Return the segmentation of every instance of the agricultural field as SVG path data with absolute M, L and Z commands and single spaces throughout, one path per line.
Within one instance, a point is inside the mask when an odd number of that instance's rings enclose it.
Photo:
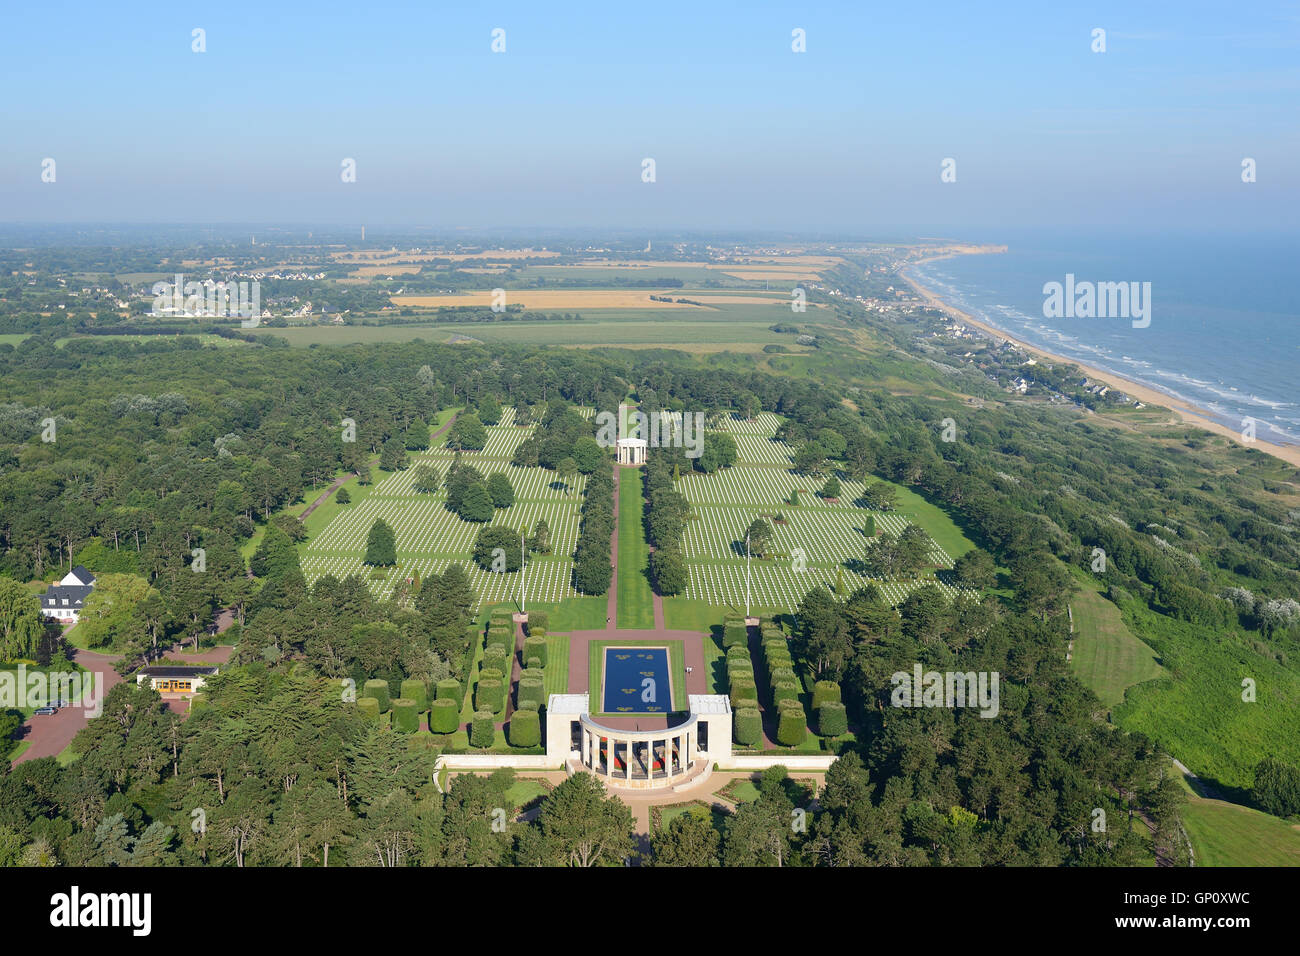
M 778 416 L 765 412 L 749 422 L 730 416 L 720 424 L 737 439 L 738 463 L 712 475 L 686 474 L 676 484 L 693 508 L 683 536 L 689 585 L 680 599 L 697 600 L 715 606 L 744 607 L 746 591 L 745 530 L 756 517 L 764 517 L 773 528 L 773 557 L 750 561 L 749 586 L 753 608 L 791 609 L 818 584 L 834 589 L 839 584 L 846 593 L 873 582 L 891 603 L 901 603 L 910 591 L 926 583 L 934 583 L 951 598 L 958 593 L 948 573 L 957 557 L 972 546 L 943 512 L 920 499 L 899 497 L 900 510 L 873 511 L 861 505 L 865 484 L 839 473 L 843 491 L 838 501 L 823 500 L 815 494 L 826 478 L 796 474 L 791 468 L 793 449 L 773 437 L 781 424 Z M 866 547 L 868 516 L 877 530 L 899 534 L 908 523 L 917 524 L 931 536 L 930 560 L 934 569 L 913 579 L 891 580 L 867 577 L 857 567 Z M 788 504 L 793 491 L 799 491 L 799 505 Z
M 384 474 L 362 499 L 352 505 L 339 507 L 327 525 L 309 539 L 300 562 L 309 583 L 329 573 L 341 578 L 354 573 L 366 580 L 375 596 L 387 599 L 413 573 L 422 580 L 458 562 L 466 570 L 482 606 L 516 601 L 520 587 L 520 573 L 495 573 L 482 570 L 471 560 L 474 542 L 482 524 L 465 521 L 445 507 L 446 489 L 421 494 L 412 488 L 418 464 L 434 463 L 443 478 L 456 453 L 444 445 L 410 456 L 410 468 Z M 572 554 L 576 546 L 580 507 L 586 479 L 579 475 L 566 483 L 544 468 L 517 468 L 508 463 L 516 448 L 535 428 L 513 426 L 513 409 L 506 408 L 500 424 L 488 428 L 488 441 L 483 452 L 463 452 L 463 459 L 486 476 L 499 471 L 509 477 L 517 498 L 511 508 L 497 509 L 491 524 L 503 524 L 531 534 L 540 518 L 551 528 L 552 554 L 531 556 L 522 571 L 529 604 L 553 604 L 579 594 L 571 586 Z M 372 568 L 364 564 L 366 539 L 374 520 L 382 518 L 395 530 L 399 565 L 392 568 Z

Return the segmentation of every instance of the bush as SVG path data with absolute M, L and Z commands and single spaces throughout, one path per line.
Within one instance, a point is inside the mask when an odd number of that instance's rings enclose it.
M 493 667 L 485 667 L 480 670 L 479 678 L 480 682 L 483 680 L 489 680 L 504 681 L 504 673 L 501 669 Z
M 842 698 L 840 685 L 833 681 L 817 681 L 814 686 L 812 698 L 812 706 L 815 711 L 824 703 L 829 701 L 840 702 Z
M 540 710 L 540 706 L 538 702 L 534 700 L 526 700 L 521 702 L 517 706 L 517 710 L 527 710 L 538 711 Z
M 522 679 L 518 682 L 517 705 L 522 708 L 526 703 L 535 703 L 539 710 L 544 703 L 545 699 L 544 683 L 540 680 Z
M 452 700 L 459 705 L 463 698 L 463 689 L 460 682 L 454 678 L 447 678 L 437 682 L 436 689 L 436 699 L 441 700 L 445 699 Z
M 415 733 L 419 728 L 419 713 L 414 700 L 406 698 L 398 698 L 392 702 L 392 726 L 396 731 L 404 733 Z
M 380 713 L 379 702 L 376 698 L 370 697 L 360 697 L 356 702 L 359 711 L 362 715 L 371 719 L 378 720 Z
M 494 713 L 479 710 L 474 714 L 471 725 L 470 745 L 479 748 L 488 748 L 494 743 L 495 737 Z
M 486 648 L 481 665 L 483 669 L 494 669 L 504 674 L 508 667 L 509 652 L 499 644 L 493 644 Z
M 773 698 L 779 707 L 782 701 L 791 700 L 798 702 L 799 696 L 799 689 L 798 685 L 792 682 L 782 682 L 774 686 L 773 691 Z
M 379 712 L 384 713 L 390 709 L 390 699 L 388 682 L 381 679 L 370 679 L 365 682 L 363 696 L 373 698 L 378 702 Z
M 401 682 L 401 698 L 413 701 L 417 712 L 424 712 L 428 707 L 428 692 L 425 684 L 422 680 L 414 679 L 406 679 Z
M 819 734 L 826 737 L 836 737 L 846 733 L 848 729 L 847 715 L 845 705 L 838 701 L 825 701 L 817 711 Z
M 751 746 L 759 744 L 762 739 L 762 727 L 760 711 L 751 707 L 735 710 L 735 717 L 734 730 L 736 742 L 742 745 Z
M 738 646 L 742 647 L 747 645 L 748 639 L 748 630 L 743 621 L 733 620 L 725 622 L 723 632 L 723 646 L 729 648 Z
M 547 642 L 545 636 L 530 636 L 524 640 L 523 655 L 526 660 L 533 658 L 539 659 L 541 666 L 545 666 L 547 662 Z
M 512 716 L 509 725 L 509 743 L 515 747 L 534 747 L 539 745 L 541 741 L 540 721 L 539 714 L 533 710 L 516 710 Z
M 432 732 L 442 734 L 454 733 L 458 728 L 460 708 L 458 701 L 448 698 L 440 698 L 431 704 L 430 713 L 430 728 Z
M 541 669 L 544 663 L 538 658 L 534 657 L 529 657 L 525 663 L 525 669 Z
M 540 629 L 543 634 L 549 627 L 549 613 L 542 611 L 538 612 L 529 612 L 528 630 L 532 635 L 534 628 Z
M 542 668 L 526 667 L 520 672 L 520 679 L 543 681 L 545 673 Z
M 733 680 L 738 677 L 743 677 L 753 680 L 755 675 L 754 669 L 752 663 L 747 660 L 734 660 L 728 662 L 727 669 L 727 673 L 729 681 Z
M 758 698 L 756 686 L 752 680 L 746 680 L 741 677 L 732 682 L 729 696 L 734 709 L 746 701 L 756 702 Z
M 777 732 L 777 743 L 786 746 L 797 746 L 805 740 L 807 731 L 806 724 L 806 717 L 801 707 L 785 707 L 780 710 Z
M 500 679 L 480 679 L 476 688 L 475 705 L 478 711 L 488 711 L 495 713 L 501 711 L 504 701 L 504 685 Z
M 726 657 L 729 662 L 733 659 L 742 659 L 747 661 L 752 660 L 747 647 L 742 645 L 734 645 L 726 649 Z
M 774 666 L 769 669 L 769 684 L 774 687 L 782 683 L 798 684 L 793 669 L 788 666 Z

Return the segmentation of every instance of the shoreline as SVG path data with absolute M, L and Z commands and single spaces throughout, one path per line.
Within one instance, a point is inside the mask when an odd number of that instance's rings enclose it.
M 1300 469 L 1300 445 L 1283 444 L 1258 438 L 1252 442 L 1245 441 L 1239 432 L 1220 422 L 1209 412 L 1166 392 L 1026 342 L 948 303 L 908 273 L 916 265 L 951 258 L 962 253 L 948 252 L 910 262 L 897 273 L 926 304 L 963 323 L 979 329 L 992 336 L 1012 343 L 1037 357 L 1059 364 L 1073 364 L 1088 377 L 1120 390 L 1149 406 L 1157 406 L 1168 410 L 1179 421 L 1227 438 L 1245 448 L 1255 448 Z

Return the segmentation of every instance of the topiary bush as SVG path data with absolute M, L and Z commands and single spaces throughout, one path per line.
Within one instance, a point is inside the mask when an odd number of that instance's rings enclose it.
M 547 662 L 547 642 L 545 636 L 531 636 L 525 639 L 523 647 L 523 656 L 526 661 L 534 657 L 540 660 L 541 666 L 545 666 Z
M 538 629 L 544 633 L 549 629 L 549 613 L 544 611 L 529 612 L 529 618 L 527 626 L 530 634 L 533 633 L 534 629 Z
M 798 685 L 792 682 L 783 682 L 774 686 L 773 691 L 773 698 L 779 707 L 782 701 L 790 700 L 798 702 L 799 696 L 799 689 Z
M 539 658 L 533 657 L 529 657 L 525 663 L 525 669 L 542 669 L 543 663 Z
M 378 703 L 380 713 L 388 712 L 390 705 L 390 695 L 387 681 L 380 679 L 370 679 L 365 682 L 363 696 L 375 699 Z
M 527 667 L 522 670 L 520 674 L 520 680 L 529 680 L 544 681 L 544 671 L 540 668 Z
M 398 698 L 392 702 L 392 726 L 396 731 L 404 733 L 415 733 L 419 728 L 419 712 L 416 707 L 416 701 L 406 698 Z
M 362 715 L 371 719 L 378 720 L 380 714 L 379 701 L 373 697 L 360 697 L 356 702 L 358 709 Z
M 447 678 L 437 682 L 436 689 L 436 699 L 440 700 L 445 699 L 455 700 L 458 704 L 463 698 L 463 690 L 460 681 L 454 678 Z
M 541 741 L 540 721 L 538 712 L 531 710 L 515 710 L 508 725 L 509 733 L 509 743 L 515 747 L 537 747 Z
M 430 728 L 432 732 L 442 734 L 454 733 L 458 728 L 460 708 L 459 702 L 451 698 L 439 698 L 430 706 Z
M 475 713 L 471 722 L 470 745 L 479 748 L 486 748 L 491 746 L 495 740 L 494 713 L 480 710 Z
M 726 653 L 727 660 L 738 659 L 750 660 L 750 655 L 747 647 L 742 645 L 734 645 L 727 648 Z
M 417 712 L 424 712 L 428 706 L 428 692 L 424 681 L 416 679 L 406 679 L 401 682 L 401 698 L 413 701 Z
M 780 684 L 785 683 L 798 684 L 793 670 L 789 667 L 773 667 L 769 669 L 769 683 L 774 687 Z
M 506 649 L 498 645 L 491 645 L 486 648 L 481 664 L 483 670 L 493 669 L 503 674 L 509 669 L 509 655 Z
M 504 686 L 501 680 L 493 679 L 481 680 L 476 687 L 475 703 L 476 709 L 481 712 L 486 711 L 495 713 L 501 710 L 504 703 Z
M 723 630 L 723 646 L 727 648 L 747 645 L 748 639 L 748 629 L 742 620 L 732 620 L 725 622 Z
M 489 667 L 485 667 L 480 671 L 479 678 L 480 682 L 483 680 L 489 680 L 504 681 L 504 673 L 500 669 Z
M 518 684 L 517 705 L 522 708 L 525 703 L 531 702 L 536 704 L 538 709 L 543 705 L 545 698 L 544 684 L 541 680 L 521 679 Z
M 801 707 L 785 707 L 780 710 L 777 731 L 777 743 L 786 746 L 797 746 L 805 740 L 807 732 L 806 717 Z
M 527 710 L 540 711 L 540 704 L 534 700 L 526 700 L 521 702 L 517 706 L 517 710 Z
M 817 681 L 814 686 L 812 698 L 812 706 L 814 710 L 818 710 L 825 703 L 829 701 L 840 702 L 842 698 L 840 685 L 832 681 Z
M 754 707 L 744 707 L 735 711 L 734 726 L 734 734 L 737 743 L 747 746 L 753 746 L 759 744 L 762 738 L 762 730 L 761 713 Z
M 843 703 L 836 701 L 825 701 L 817 711 L 819 732 L 821 736 L 830 737 L 836 737 L 848 732 L 848 725 L 846 709 Z
M 733 709 L 748 701 L 756 702 L 758 698 L 756 686 L 752 681 L 738 679 L 732 682 L 729 695 Z

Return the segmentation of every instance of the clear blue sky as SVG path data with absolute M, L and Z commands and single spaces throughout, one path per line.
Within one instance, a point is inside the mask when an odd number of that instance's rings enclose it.
M 0 36 L 0 221 L 317 222 L 483 227 L 528 226 L 870 231 L 984 230 L 1028 226 L 1158 231 L 1174 228 L 1282 229 L 1300 220 L 1300 10 L 1296 3 L 805 3 L 487 4 L 348 2 L 8 3 Z M 1259 182 L 1243 185 L 1239 165 L 1246 156 L 1257 159 Z M 957 183 L 939 182 L 944 157 L 957 159 Z M 1090 51 L 1092 28 L 1107 29 L 1107 53 Z M 339 181 L 344 157 L 357 160 L 357 183 Z M 40 182 L 41 160 L 57 161 L 57 183 Z M 507 30 L 504 55 L 489 50 L 494 26 Z M 206 29 L 207 53 L 190 52 L 194 27 Z M 657 183 L 641 183 L 642 158 L 657 162 Z M 807 32 L 807 53 L 790 52 L 794 27 Z

